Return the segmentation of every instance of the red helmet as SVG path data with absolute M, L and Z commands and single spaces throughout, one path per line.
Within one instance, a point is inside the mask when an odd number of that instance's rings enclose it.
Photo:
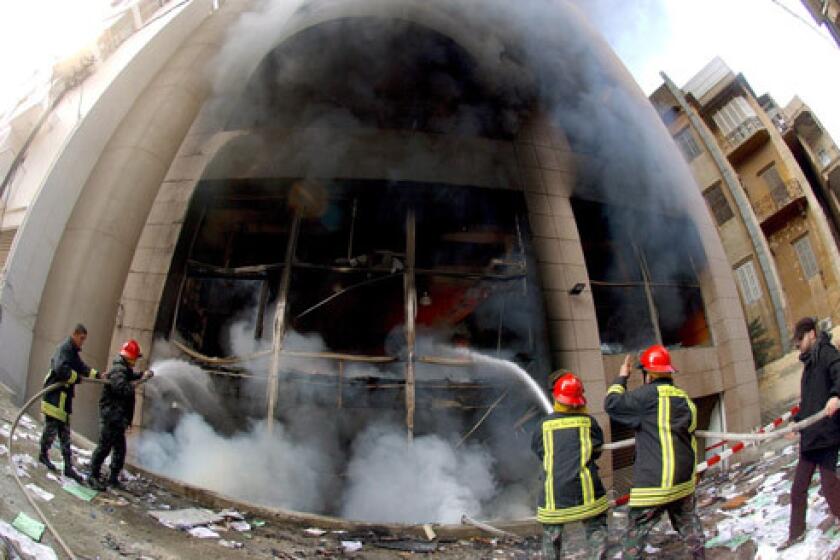
M 658 344 L 649 347 L 642 353 L 640 359 L 642 368 L 648 371 L 659 373 L 674 373 L 676 370 L 672 367 L 670 354 L 664 346 Z
M 586 405 L 586 399 L 584 396 L 584 390 L 583 385 L 580 379 L 572 373 L 566 373 L 557 379 L 554 384 L 553 391 L 553 395 L 555 400 L 560 403 L 572 406 L 581 406 Z
M 135 339 L 130 339 L 122 345 L 120 351 L 120 355 L 128 360 L 135 361 L 142 356 L 139 343 Z

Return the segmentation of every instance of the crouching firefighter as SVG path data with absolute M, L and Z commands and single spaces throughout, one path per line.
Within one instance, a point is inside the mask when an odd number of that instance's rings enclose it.
M 64 475 L 81 483 L 82 479 L 73 468 L 72 460 L 71 439 L 69 424 L 76 384 L 81 383 L 82 377 L 100 378 L 99 371 L 88 366 L 81 360 L 79 353 L 87 338 L 87 329 L 81 324 L 77 324 L 72 334 L 59 345 L 51 359 L 50 369 L 45 378 L 44 388 L 56 383 L 63 383 L 60 387 L 44 394 L 41 403 L 41 411 L 45 417 L 45 425 L 40 442 L 39 461 L 52 471 L 58 470 L 49 458 L 49 451 L 57 435 L 60 442 Z
M 675 372 L 668 352 L 662 345 L 653 345 L 642 353 L 640 367 L 643 371 L 645 385 L 628 393 L 626 386 L 631 370 L 631 357 L 626 357 L 618 376 L 608 390 L 604 408 L 612 420 L 636 429 L 634 478 L 629 500 L 630 510 L 627 529 L 622 539 L 623 559 L 641 559 L 648 535 L 663 514 L 667 513 L 673 527 L 683 538 L 695 559 L 705 558 L 703 527 L 696 511 L 695 491 L 696 447 L 695 431 L 697 420 L 696 407 L 686 393 L 674 385 L 672 376 Z
M 582 521 L 585 529 L 587 558 L 596 559 L 606 558 L 607 526 L 607 511 L 608 503 L 595 461 L 600 455 L 604 435 L 596 420 L 587 414 L 583 384 L 574 374 L 567 372 L 558 377 L 553 385 L 554 413 L 543 419 L 533 438 L 532 447 L 543 464 L 544 484 L 540 503 L 537 512 L 537 519 L 543 526 L 543 551 L 546 559 L 563 558 L 562 545 L 564 530 L 567 523 Z
M 119 475 L 124 465 L 126 452 L 126 444 L 125 433 L 132 423 L 135 405 L 135 389 L 139 383 L 149 379 L 154 375 L 151 369 L 141 374 L 135 373 L 133 368 L 138 358 L 142 356 L 139 345 L 133 338 L 122 345 L 119 355 L 114 359 L 108 374 L 108 383 L 104 388 L 99 402 L 100 414 L 100 434 L 98 444 L 92 456 L 88 482 L 91 487 L 101 490 L 106 487 L 100 479 L 100 471 L 105 458 L 112 452 L 108 485 L 120 488 Z

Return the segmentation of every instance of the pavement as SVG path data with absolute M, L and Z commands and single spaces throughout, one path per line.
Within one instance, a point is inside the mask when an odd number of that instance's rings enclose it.
M 441 538 L 431 541 L 402 533 L 395 526 L 368 527 L 359 531 L 302 526 L 266 516 L 245 507 L 221 510 L 216 502 L 201 499 L 201 493 L 182 494 L 154 478 L 128 469 L 122 490 L 101 492 L 88 502 L 62 488 L 65 482 L 36 462 L 41 424 L 28 416 L 16 433 L 13 451 L 25 484 L 47 493 L 37 501 L 68 544 L 80 558 L 192 559 L 219 558 L 350 558 L 395 559 L 422 554 L 437 558 L 539 558 L 539 540 L 534 536 L 519 542 L 491 537 Z M 779 555 L 774 549 L 786 536 L 790 485 L 798 451 L 796 442 L 777 440 L 735 456 L 727 469 L 710 469 L 700 483 L 697 494 L 700 513 L 708 539 L 706 556 L 712 560 L 752 558 L 771 559 L 840 558 L 840 531 L 818 491 L 818 476 L 811 488 L 807 540 Z M 0 522 L 11 523 L 21 511 L 35 517 L 8 469 L 5 443 L 0 449 Z M 647 558 L 686 558 L 686 552 L 666 519 L 652 532 Z M 5 390 L 0 389 L 0 435 L 4 441 L 16 412 Z M 615 539 L 626 525 L 626 507 L 613 510 L 610 519 L 610 536 Z M 165 518 L 189 517 L 190 510 L 204 510 L 209 517 L 193 528 Z M 571 526 L 568 558 L 580 558 L 576 547 L 583 535 L 580 526 Z M 89 461 L 90 449 L 75 447 L 76 469 L 84 472 Z M 62 557 L 61 551 L 48 533 L 40 540 Z M 56 448 L 52 453 L 55 461 L 59 455 Z

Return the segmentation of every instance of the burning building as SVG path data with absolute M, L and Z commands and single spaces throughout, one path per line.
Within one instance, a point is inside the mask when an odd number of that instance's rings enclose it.
M 79 319 L 91 331 L 87 361 L 102 367 L 125 337 L 134 337 L 146 348 L 190 361 L 215 403 L 200 411 L 219 433 L 236 434 L 264 417 L 268 432 L 303 423 L 310 434 L 330 430 L 338 455 L 353 445 L 371 457 L 381 448 L 358 439 L 365 427 L 385 419 L 418 438 L 429 434 L 482 443 L 495 482 L 505 487 L 535 480 L 527 430 L 542 410 L 524 385 L 485 355 L 513 364 L 542 386 L 553 369 L 571 368 L 585 381 L 591 412 L 608 428 L 601 402 L 623 356 L 658 341 L 673 349 L 682 385 L 699 404 L 701 424 L 745 430 L 758 421 L 758 398 L 748 336 L 729 264 L 693 179 L 654 111 L 612 54 L 572 4 L 352 0 L 258 3 L 229 0 L 208 16 L 204 2 L 194 2 L 175 12 L 130 62 L 138 72 L 118 74 L 51 164 L 18 232 L 3 281 L 0 343 L 2 379 L 24 396 L 38 390 L 53 347 Z M 134 419 L 153 430 L 171 430 L 182 412 L 162 412 L 147 398 Z M 95 431 L 94 394 L 80 397 L 74 427 L 89 434 Z M 601 458 L 606 477 L 632 463 L 632 453 Z M 353 510 L 322 502 L 316 510 L 354 515 Z M 358 468 L 346 459 L 335 467 L 339 477 Z M 625 437 L 621 426 L 612 426 L 612 440 Z

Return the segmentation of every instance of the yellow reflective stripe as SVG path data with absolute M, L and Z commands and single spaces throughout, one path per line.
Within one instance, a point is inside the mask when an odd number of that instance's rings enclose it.
M 657 386 L 659 397 L 659 418 L 658 416 L 659 427 L 660 443 L 662 451 L 662 468 L 661 487 L 666 488 L 673 486 L 676 466 L 673 437 L 671 429 L 671 397 L 680 397 L 685 395 L 685 392 L 672 386 Z
M 624 394 L 626 390 L 625 387 L 619 384 L 612 384 L 608 389 L 607 394 L 620 394 L 618 395 Z
M 63 422 L 67 421 L 68 416 L 66 412 L 51 404 L 45 401 L 41 401 L 41 412 L 46 415 L 54 418 L 59 420 Z
M 695 405 L 691 399 L 686 396 L 686 402 L 690 410 L 691 415 L 692 419 L 690 424 L 689 431 L 693 433 L 696 429 L 697 425 L 697 410 Z
M 67 385 L 71 385 L 75 383 L 78 379 L 78 374 L 75 370 L 71 370 L 71 374 L 67 381 L 66 382 Z
M 591 474 L 587 466 L 591 453 L 591 440 L 588 428 L 581 427 L 579 430 L 580 443 L 581 473 L 580 475 L 581 479 L 583 504 L 586 504 L 594 501 L 594 486 Z
M 660 396 L 658 400 L 657 413 L 657 423 L 659 439 L 661 450 L 662 471 L 661 476 L 660 487 L 667 487 L 667 482 L 668 456 L 666 439 L 664 425 L 665 425 L 664 414 L 665 408 L 664 404 L 665 398 Z
M 566 523 L 589 518 L 600 514 L 606 511 L 609 505 L 606 496 L 603 496 L 591 503 L 557 510 L 550 510 L 547 508 L 538 508 L 537 517 L 538 522 L 550 524 Z
M 543 430 L 553 430 L 567 428 L 578 428 L 585 427 L 589 428 L 591 425 L 590 417 L 586 416 L 575 416 L 571 417 L 557 418 L 543 422 Z
M 99 371 L 93 368 L 90 368 L 90 369 L 87 375 L 88 378 L 95 378 Z
M 695 483 L 694 476 L 688 481 L 669 488 L 635 488 L 631 489 L 629 503 L 631 507 L 649 506 L 665 504 L 687 496 L 691 494 L 695 491 Z
M 546 508 L 553 510 L 555 505 L 553 486 L 554 477 L 553 472 L 553 434 L 551 430 L 547 429 L 544 423 L 543 428 L 544 463 L 545 475 L 545 486 Z

